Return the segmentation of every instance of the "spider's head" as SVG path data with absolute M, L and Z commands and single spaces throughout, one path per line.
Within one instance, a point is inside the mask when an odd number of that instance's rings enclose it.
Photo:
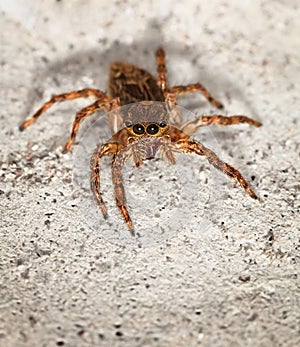
M 169 130 L 168 117 L 166 106 L 164 103 L 151 102 L 147 101 L 144 101 L 131 105 L 127 113 L 125 118 L 124 125 L 126 128 L 130 137 L 160 137 L 167 134 Z

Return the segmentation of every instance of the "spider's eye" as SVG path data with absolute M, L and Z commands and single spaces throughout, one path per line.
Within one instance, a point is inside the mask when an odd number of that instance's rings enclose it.
M 163 128 L 167 126 L 167 123 L 165 121 L 161 121 L 159 125 L 162 129 Z
M 146 130 L 148 134 L 153 135 L 158 133 L 159 129 L 159 127 L 155 124 L 151 124 L 149 125 L 148 125 Z
M 125 126 L 127 127 L 131 127 L 132 125 L 133 124 L 129 121 L 125 121 Z
M 145 133 L 145 129 L 143 125 L 139 124 L 135 124 L 133 127 L 133 132 L 138 135 L 141 135 Z

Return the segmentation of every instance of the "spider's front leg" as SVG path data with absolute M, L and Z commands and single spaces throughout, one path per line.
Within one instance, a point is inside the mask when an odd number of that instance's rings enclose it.
M 122 169 L 127 157 L 126 152 L 120 152 L 113 157 L 112 162 L 112 178 L 114 186 L 115 195 L 116 203 L 121 212 L 130 231 L 134 236 L 134 227 L 127 208 L 127 203 L 124 186 L 123 180 Z
M 91 158 L 90 167 L 91 171 L 90 186 L 96 200 L 99 205 L 103 215 L 105 219 L 108 217 L 107 210 L 106 206 L 103 200 L 100 189 L 100 161 L 101 157 L 109 155 L 114 155 L 117 151 L 118 147 L 117 143 L 108 142 L 106 144 L 98 146 L 94 152 Z
M 112 178 L 114 187 L 116 202 L 132 234 L 134 233 L 133 225 L 127 209 L 127 204 L 124 187 L 122 174 L 122 170 L 124 163 L 128 156 L 128 148 L 126 151 L 126 147 L 123 151 L 120 150 L 124 147 L 117 142 L 109 142 L 102 145 L 98 146 L 92 155 L 90 167 L 91 167 L 91 181 L 90 179 L 91 188 L 96 200 L 99 205 L 104 218 L 108 217 L 107 209 L 102 197 L 100 189 L 100 161 L 101 157 L 106 156 L 112 155 Z
M 197 154 L 201 156 L 205 156 L 209 163 L 219 170 L 226 174 L 228 176 L 232 178 L 240 184 L 245 190 L 251 198 L 258 199 L 257 195 L 254 192 L 239 171 L 230 165 L 224 162 L 211 150 L 207 148 L 199 142 L 191 139 L 183 139 L 179 140 L 175 143 L 175 147 L 181 152 L 189 153 L 193 153 Z

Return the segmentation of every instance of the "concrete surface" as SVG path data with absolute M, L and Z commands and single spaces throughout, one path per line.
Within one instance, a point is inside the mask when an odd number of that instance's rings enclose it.
M 45 346 L 300 346 L 299 226 L 300 86 L 300 20 L 299 1 L 186 1 L 123 2 L 85 1 L 9 1 L 1 0 L 1 101 L 0 153 L 1 157 L 0 186 L 1 201 L 0 296 L 0 345 L 6 347 Z M 155 72 L 153 52 L 160 44 L 166 48 L 170 83 L 177 84 L 200 81 L 225 104 L 224 114 L 246 114 L 263 122 L 263 127 L 256 129 L 241 126 L 203 129 L 195 137 L 213 148 L 222 158 L 241 170 L 261 198 L 261 202 L 253 201 L 227 178 L 217 173 L 201 158 L 182 156 L 174 168 L 156 161 L 139 170 L 126 166 L 125 176 L 130 212 L 141 238 L 131 238 L 114 204 L 109 174 L 109 162 L 103 162 L 103 190 L 110 217 L 106 222 L 91 203 L 88 189 L 80 184 L 80 174 L 86 175 L 89 158 L 79 150 L 91 147 L 88 136 L 91 123 L 81 133 L 81 139 L 70 155 L 62 155 L 60 151 L 68 135 L 74 113 L 88 103 L 85 99 L 55 106 L 27 131 L 19 133 L 19 123 L 53 94 L 88 87 L 106 88 L 108 65 L 113 60 L 128 60 Z M 180 105 L 199 114 L 216 112 L 199 94 L 181 100 Z M 100 126 L 97 142 L 105 140 L 107 128 Z

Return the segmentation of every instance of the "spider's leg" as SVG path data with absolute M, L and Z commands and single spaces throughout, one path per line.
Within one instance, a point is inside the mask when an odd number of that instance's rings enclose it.
M 226 174 L 227 176 L 231 177 L 241 185 L 250 196 L 255 199 L 258 199 L 257 195 L 253 191 L 249 185 L 239 171 L 228 164 L 224 162 L 211 150 L 207 148 L 199 142 L 189 139 L 181 139 L 183 140 L 178 140 L 175 144 L 179 151 L 187 153 L 194 153 L 203 156 L 205 156 L 209 163 L 219 170 Z
M 163 91 L 168 88 L 167 76 L 167 72 L 165 58 L 165 52 L 162 48 L 158 48 L 158 49 L 156 52 L 156 61 L 158 77 L 158 85 L 161 89 Z
M 105 98 L 100 99 L 96 101 L 92 104 L 84 108 L 76 114 L 73 124 L 71 134 L 68 139 L 63 149 L 63 153 L 69 151 L 71 147 L 75 140 L 79 127 L 81 120 L 87 117 L 92 115 L 94 113 L 99 110 L 105 110 L 110 111 L 114 109 L 115 108 L 119 107 L 119 99 L 110 99 L 109 97 L 105 96 Z
M 114 186 L 115 195 L 116 203 L 121 212 L 126 223 L 131 233 L 134 234 L 134 229 L 127 207 L 127 203 L 124 186 L 123 182 L 122 169 L 127 156 L 126 157 L 126 152 L 124 153 L 121 152 L 115 156 L 114 157 L 112 161 L 112 178 Z
M 206 99 L 213 105 L 218 108 L 222 108 L 223 107 L 222 103 L 213 97 L 206 89 L 202 84 L 198 83 L 194 84 L 190 84 L 185 86 L 178 85 L 180 86 L 175 86 L 171 87 L 168 91 L 175 94 L 175 95 L 180 96 L 184 94 L 196 92 L 201 92 Z
M 102 92 L 102 91 L 94 89 L 84 89 L 82 90 L 69 92 L 63 94 L 55 95 L 48 101 L 30 117 L 23 122 L 19 127 L 20 131 L 22 131 L 33 123 L 39 118 L 42 113 L 46 112 L 53 104 L 64 101 L 77 99 L 79 98 L 94 97 L 97 99 L 104 99 L 108 97 Z
M 103 145 L 97 146 L 96 150 L 93 153 L 90 164 L 91 171 L 90 186 L 95 198 L 99 205 L 101 210 L 104 217 L 105 219 L 108 216 L 106 207 L 101 194 L 100 187 L 100 160 L 102 156 L 114 154 L 117 150 L 117 144 L 115 143 L 110 143 L 110 142 Z
M 168 90 L 164 92 L 165 102 L 166 103 L 168 107 L 168 111 L 169 123 L 178 127 L 182 124 L 182 116 L 176 100 L 176 97 L 174 93 L 169 92 L 169 90 Z
M 259 122 L 243 115 L 226 116 L 220 115 L 212 115 L 208 116 L 200 116 L 196 118 L 185 123 L 181 128 L 181 130 L 189 136 L 195 133 L 200 127 L 209 125 L 214 124 L 227 126 L 228 125 L 233 125 L 242 123 L 246 123 L 253 126 L 257 127 L 261 127 L 259 126 L 263 125 Z

